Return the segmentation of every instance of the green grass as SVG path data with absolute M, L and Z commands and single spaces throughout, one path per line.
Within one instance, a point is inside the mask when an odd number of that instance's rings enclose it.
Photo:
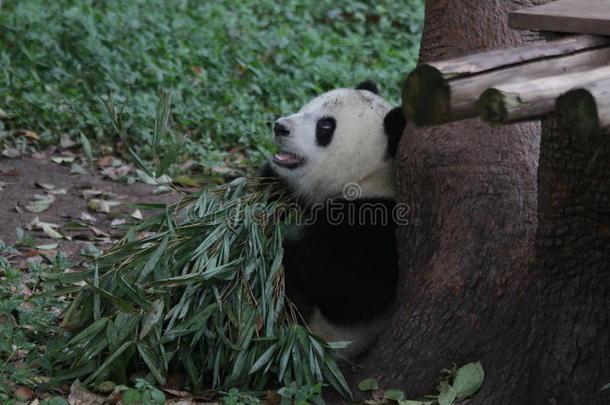
M 118 105 L 125 104 L 125 121 L 135 145 L 150 145 L 152 137 L 150 120 L 161 91 L 173 88 L 171 131 L 161 141 L 162 145 L 174 145 L 180 149 L 180 159 L 193 158 L 206 167 L 221 165 L 231 147 L 240 146 L 246 150 L 251 163 L 260 161 L 271 149 L 269 124 L 281 115 L 293 112 L 315 95 L 332 88 L 356 85 L 359 81 L 370 78 L 379 82 L 384 96 L 394 103 L 399 103 L 401 82 L 415 64 L 423 13 L 423 0 L 392 1 L 320 0 L 285 1 L 257 0 L 199 1 L 177 0 L 54 0 L 7 0 L 0 11 L 0 106 L 12 118 L 0 122 L 0 130 L 30 129 L 41 134 L 44 142 L 54 143 L 63 132 L 78 140 L 81 132 L 90 140 L 107 145 L 117 140 L 102 101 L 111 91 Z M 150 154 L 149 146 L 143 146 L 139 153 Z

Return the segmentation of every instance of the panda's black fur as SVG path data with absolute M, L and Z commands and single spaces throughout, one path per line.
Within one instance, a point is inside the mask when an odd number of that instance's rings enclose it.
M 346 355 L 351 358 L 365 349 L 379 331 L 370 329 L 379 329 L 377 321 L 387 317 L 396 293 L 398 274 L 394 216 L 395 202 L 391 193 L 373 192 L 369 195 L 364 195 L 353 199 L 346 195 L 324 195 L 319 199 L 310 197 L 300 198 L 305 212 L 315 218 L 312 222 L 300 226 L 297 237 L 288 237 L 284 242 L 284 266 L 286 273 L 286 289 L 288 297 L 296 304 L 306 321 L 315 323 L 322 319 L 324 324 L 317 331 L 315 324 L 311 327 L 329 340 L 363 340 L 354 344 L 354 350 L 346 349 Z M 385 155 L 374 158 L 381 162 L 385 177 L 397 150 L 399 141 L 405 126 L 405 120 L 400 108 L 390 108 L 383 104 L 383 118 L 371 136 L 378 136 L 377 131 L 384 131 L 385 151 L 378 148 L 371 152 Z M 345 124 L 336 122 L 330 109 L 326 114 L 326 103 L 313 110 L 320 116 L 316 122 L 315 138 L 323 131 L 324 142 L 311 147 L 314 152 L 319 148 L 323 149 L 332 144 L 335 128 Z M 286 160 L 299 161 L 294 154 L 286 153 L 266 166 L 263 175 L 268 176 L 278 175 L 284 178 L 288 188 L 293 187 L 292 172 L 282 166 L 291 167 Z M 280 145 L 291 133 L 284 122 L 279 119 L 275 126 L 276 140 Z M 372 93 L 377 97 L 378 89 L 375 83 L 366 81 L 354 89 Z M 355 104 L 369 115 L 366 94 L 356 93 L 363 96 L 363 100 Z M 303 191 L 301 186 L 292 190 L 298 197 L 302 197 Z M 340 104 L 343 92 L 333 99 L 334 104 Z M 368 152 L 359 150 L 357 155 L 366 157 Z M 328 331 L 335 327 L 342 331 L 336 333 Z M 353 94 L 344 89 L 346 96 Z M 327 173 L 332 177 L 338 173 Z M 308 129 L 313 136 L 313 129 Z M 349 331 L 358 329 L 353 334 Z

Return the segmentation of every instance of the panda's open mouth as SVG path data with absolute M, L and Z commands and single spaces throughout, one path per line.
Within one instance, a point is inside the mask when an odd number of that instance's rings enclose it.
M 303 165 L 306 160 L 302 157 L 293 153 L 282 151 L 272 156 L 273 163 L 279 166 L 289 169 L 294 169 L 299 167 Z

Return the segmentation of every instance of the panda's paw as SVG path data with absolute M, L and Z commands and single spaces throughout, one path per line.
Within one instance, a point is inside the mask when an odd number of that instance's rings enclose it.
M 356 323 L 339 325 L 327 319 L 318 308 L 315 308 L 311 317 L 308 322 L 309 329 L 317 335 L 323 338 L 328 342 L 351 342 L 347 347 L 337 350 L 340 355 L 347 359 L 353 359 L 367 350 L 372 346 L 382 331 L 386 329 L 390 319 L 389 314 L 384 314 L 369 320 L 361 321 Z

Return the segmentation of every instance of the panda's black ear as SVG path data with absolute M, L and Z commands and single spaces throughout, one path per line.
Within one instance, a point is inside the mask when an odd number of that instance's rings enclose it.
M 395 157 L 401 137 L 406 125 L 406 120 L 401 107 L 396 107 L 391 110 L 388 113 L 384 118 L 384 130 L 388 138 L 387 151 L 388 157 L 393 158 Z
M 375 94 L 379 94 L 379 90 L 377 84 L 371 80 L 367 80 L 359 84 L 355 89 L 360 90 L 367 90 Z

